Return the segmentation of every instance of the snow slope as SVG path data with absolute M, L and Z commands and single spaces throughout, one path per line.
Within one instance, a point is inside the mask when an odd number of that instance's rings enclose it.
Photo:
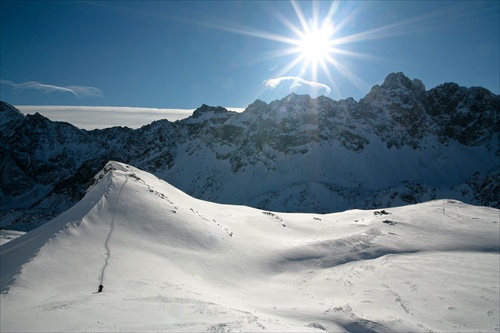
M 25 232 L 10 230 L 0 229 L 0 245 L 4 244 L 24 234 L 25 234 Z
M 354 210 L 326 215 L 270 212 L 247 207 L 216 204 L 192 198 L 151 174 L 119 162 L 109 162 L 80 202 L 50 222 L 0 247 L 1 279 L 0 331 L 288 331 L 380 332 L 423 331 L 499 331 L 500 230 L 498 209 L 467 205 L 457 201 L 443 200 L 383 210 Z M 94 293 L 101 282 L 105 286 L 102 293 Z

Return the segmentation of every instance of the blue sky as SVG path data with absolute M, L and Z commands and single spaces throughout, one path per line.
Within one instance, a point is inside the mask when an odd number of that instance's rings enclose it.
M 328 93 L 329 97 L 336 100 L 351 97 L 357 100 L 365 96 L 373 85 L 382 83 L 387 74 L 401 71 L 411 78 L 420 78 L 428 89 L 442 83 L 452 81 L 464 86 L 482 86 L 499 94 L 499 71 L 500 10 L 498 1 L 412 1 L 299 2 L 273 1 L 152 1 L 92 1 L 84 2 L 62 1 L 1 1 L 0 5 L 0 61 L 1 99 L 15 105 L 97 105 L 166 108 L 195 108 L 203 104 L 231 107 L 245 107 L 258 98 L 268 102 L 284 97 L 291 91 L 315 95 Z M 319 39 L 321 45 L 310 44 Z

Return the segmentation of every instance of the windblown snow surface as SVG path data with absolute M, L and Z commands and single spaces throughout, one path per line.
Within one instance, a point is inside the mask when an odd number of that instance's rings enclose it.
M 468 205 L 457 201 L 441 200 L 410 206 L 376 210 L 355 210 L 325 215 L 269 212 L 242 206 L 222 205 L 194 199 L 154 176 L 122 163 L 110 162 L 96 178 L 95 183 L 80 202 L 54 220 L 1 246 L 1 331 L 264 331 L 396 332 L 465 331 L 499 331 L 499 309 L 500 247 L 499 210 Z M 102 293 L 95 293 L 100 283 L 105 287 Z

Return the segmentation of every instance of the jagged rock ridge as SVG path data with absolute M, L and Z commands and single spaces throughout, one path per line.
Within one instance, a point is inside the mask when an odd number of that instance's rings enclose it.
M 500 97 L 481 87 L 466 88 L 448 82 L 427 91 L 421 80 L 412 80 L 401 73 L 394 73 L 387 76 L 383 84 L 374 86 L 368 94 L 358 102 L 350 98 L 338 101 L 323 96 L 313 99 L 306 95 L 291 94 L 283 99 L 269 103 L 257 100 L 240 114 L 220 107 L 201 106 L 188 118 L 177 122 L 157 121 L 136 130 L 120 127 L 89 131 L 83 130 L 66 123 L 52 121 L 38 114 L 25 116 L 7 103 L 0 104 L 0 161 L 0 227 L 11 224 L 20 229 L 30 229 L 70 207 L 82 197 L 94 174 L 109 160 L 122 161 L 151 172 L 193 196 L 212 201 L 246 205 L 278 211 L 311 212 L 323 213 L 355 208 L 377 208 L 412 203 L 439 198 L 454 198 L 469 203 L 499 207 L 499 127 Z

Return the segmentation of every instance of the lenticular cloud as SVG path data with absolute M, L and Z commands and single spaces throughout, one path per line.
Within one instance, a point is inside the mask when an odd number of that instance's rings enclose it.
M 272 89 L 276 88 L 280 84 L 284 81 L 292 81 L 292 84 L 290 86 L 290 90 L 292 90 L 303 85 L 306 85 L 317 88 L 325 88 L 325 95 L 329 95 L 331 91 L 330 87 L 324 84 L 318 82 L 310 81 L 303 79 L 299 77 L 289 76 L 283 76 L 285 77 L 280 77 L 267 80 L 264 82 L 266 86 Z
M 93 97 L 103 97 L 102 91 L 97 88 L 93 87 L 81 86 L 58 86 L 46 84 L 34 81 L 26 82 L 17 84 L 11 81 L 1 80 L 0 83 L 11 87 L 17 90 L 29 90 L 27 89 L 37 90 L 41 91 L 45 93 L 60 92 L 68 92 L 73 94 L 76 98 Z

